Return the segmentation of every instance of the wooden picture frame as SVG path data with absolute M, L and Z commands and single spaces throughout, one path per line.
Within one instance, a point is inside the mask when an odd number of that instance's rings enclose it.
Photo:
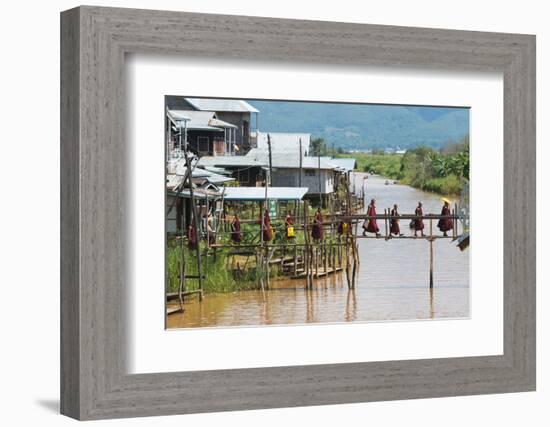
M 292 20 L 82 6 L 61 13 L 61 413 L 80 420 L 301 406 L 535 390 L 535 255 L 535 36 L 508 34 Z M 124 293 L 127 275 L 125 214 L 124 63 L 127 52 L 284 61 L 319 64 L 404 66 L 456 70 L 486 70 L 504 73 L 504 260 L 503 355 L 416 360 L 128 375 L 126 371 L 126 335 Z

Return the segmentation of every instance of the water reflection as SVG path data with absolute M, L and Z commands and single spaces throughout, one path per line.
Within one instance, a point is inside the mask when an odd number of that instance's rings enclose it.
M 355 289 L 349 289 L 348 292 L 347 297 L 345 314 L 344 319 L 347 321 L 352 321 L 356 320 L 357 312 L 357 301 L 355 293 Z
M 284 278 L 272 280 L 270 290 L 266 292 L 264 304 L 261 291 L 250 291 L 225 294 L 207 295 L 202 302 L 194 301 L 186 304 L 184 313 L 168 316 L 168 328 L 215 326 L 249 326 L 359 321 L 405 320 L 414 319 L 457 318 L 469 316 L 469 251 L 460 252 L 454 243 L 444 239 L 434 241 L 434 289 L 429 289 L 429 244 L 426 240 L 372 239 L 358 239 L 361 262 L 358 272 L 357 288 L 349 291 L 342 273 L 315 280 L 314 290 L 305 290 L 305 281 Z M 397 202 L 401 213 L 412 213 L 419 200 L 423 201 L 425 213 L 440 213 L 441 201 L 439 196 L 419 191 L 403 185 L 384 185 L 384 180 L 374 177 L 364 180 L 360 177 L 356 185 L 365 185 L 367 198 L 376 198 L 380 212 Z M 411 233 L 407 224 L 401 224 L 402 232 Z M 384 231 L 383 221 L 379 221 L 380 229 Z

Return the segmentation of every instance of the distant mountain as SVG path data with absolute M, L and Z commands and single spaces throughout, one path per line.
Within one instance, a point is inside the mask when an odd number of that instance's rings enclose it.
M 469 108 L 460 108 L 350 104 L 249 100 L 247 101 L 259 110 L 259 129 L 268 132 L 308 132 L 314 136 L 323 138 L 328 144 L 348 150 L 362 150 L 382 148 L 400 148 L 405 149 L 423 145 L 439 148 L 450 141 L 458 141 L 469 133 Z

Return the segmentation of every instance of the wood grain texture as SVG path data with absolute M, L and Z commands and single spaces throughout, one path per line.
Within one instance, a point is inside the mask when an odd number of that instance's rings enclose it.
M 415 28 L 124 9 L 83 7 L 62 13 L 62 198 L 62 379 L 61 383 L 62 413 L 80 419 L 92 419 L 253 409 L 535 390 L 535 36 Z M 125 296 L 129 276 L 126 253 L 130 238 L 125 227 L 127 176 L 126 172 L 124 56 L 129 53 L 169 54 L 192 57 L 293 62 L 297 66 L 354 67 L 377 65 L 462 70 L 501 71 L 504 76 L 504 192 L 504 355 L 496 356 L 193 372 L 128 375 L 125 366 L 126 349 Z M 522 223 L 512 220 L 525 212 L 529 213 Z
M 61 412 L 73 417 L 78 417 L 80 413 L 80 387 L 79 376 L 80 372 L 79 341 L 80 308 L 79 267 L 79 148 L 79 68 L 79 10 L 66 11 L 61 23 L 61 109 L 60 113 L 61 121 L 60 135 L 61 139 L 60 162 L 63 167 L 61 178 L 61 240 L 60 244 L 61 250 L 61 335 L 60 339 L 61 371 L 60 383 L 61 389 Z

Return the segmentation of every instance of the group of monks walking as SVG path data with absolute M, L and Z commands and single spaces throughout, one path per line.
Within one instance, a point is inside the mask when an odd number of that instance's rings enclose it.
M 369 233 L 374 233 L 377 238 L 381 236 L 377 221 L 376 202 L 373 198 L 367 208 L 367 217 L 362 225 L 364 237 Z M 268 208 L 258 220 L 261 227 L 261 239 L 265 242 L 271 241 L 275 235 Z M 447 232 L 453 229 L 453 220 L 450 216 L 451 212 L 448 200 L 444 200 L 444 204 L 441 211 L 441 216 L 448 217 L 439 219 L 437 226 L 446 238 Z M 315 213 L 311 227 L 311 237 L 318 242 L 324 239 L 323 213 L 319 207 Z M 423 204 L 419 201 L 414 213 L 416 217 L 410 222 L 410 227 L 414 232 L 416 238 L 419 232 L 421 237 L 425 237 L 424 231 L 423 210 Z M 400 215 L 398 211 L 398 205 L 394 204 L 390 212 L 390 236 L 403 236 L 400 227 Z M 242 243 L 241 221 L 236 211 L 230 225 L 230 238 L 233 243 Z M 295 222 L 293 217 L 289 212 L 285 218 L 285 238 L 290 241 L 295 238 Z M 197 233 L 193 225 L 189 225 L 187 234 L 189 248 L 196 248 L 198 241 Z M 206 220 L 207 238 L 210 244 L 215 243 L 215 232 L 213 228 L 213 220 L 210 213 Z M 337 231 L 339 235 L 348 235 L 351 231 L 351 225 L 350 221 L 341 220 L 338 225 Z
M 380 231 L 376 219 L 377 214 L 376 212 L 375 199 L 372 199 L 367 209 L 367 214 L 368 218 L 363 222 L 363 236 L 365 236 L 369 233 L 374 233 L 376 237 L 380 237 Z M 414 236 L 418 238 L 418 231 L 421 237 L 425 236 L 424 232 L 423 207 L 422 202 L 419 201 L 414 213 L 415 217 L 410 223 L 410 227 L 414 232 Z M 390 236 L 404 236 L 400 229 L 399 218 L 398 205 L 395 203 L 390 212 Z M 439 220 L 437 225 L 444 237 L 448 237 L 447 232 L 453 229 L 453 220 L 450 218 L 442 218 Z M 444 204 L 441 213 L 442 216 L 450 216 L 451 214 L 450 206 L 448 201 L 444 200 Z
M 258 221 L 261 227 L 261 237 L 262 241 L 269 242 L 274 238 L 274 231 L 269 212 L 266 208 L 263 215 Z M 311 230 L 311 237 L 318 241 L 324 238 L 323 218 L 322 213 L 320 208 L 318 208 L 315 214 Z M 231 232 L 231 240 L 235 243 L 242 243 L 241 225 L 240 218 L 236 212 L 230 224 Z M 285 218 L 285 238 L 292 241 L 295 237 L 295 223 L 294 218 L 289 212 Z

